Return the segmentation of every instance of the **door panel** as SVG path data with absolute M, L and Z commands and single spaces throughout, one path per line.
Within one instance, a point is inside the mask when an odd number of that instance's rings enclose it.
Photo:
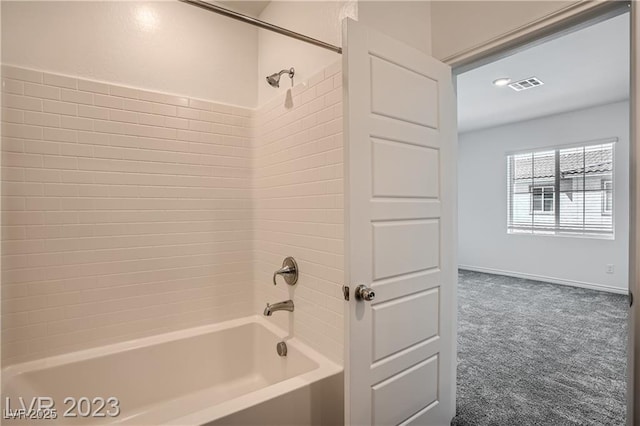
M 373 223 L 373 253 L 374 279 L 380 279 L 392 276 L 400 275 L 436 267 L 439 263 L 439 222 L 436 218 L 431 220 L 389 221 L 382 221 Z
M 351 20 L 346 20 L 343 37 L 344 45 L 343 60 L 345 100 L 346 258 L 346 279 L 352 289 L 361 284 L 371 288 L 376 292 L 375 300 L 365 301 L 352 297 L 348 304 L 345 365 L 346 395 L 346 423 L 353 425 L 447 425 L 455 413 L 455 275 L 454 230 L 455 219 L 454 152 L 456 140 L 454 101 L 450 69 L 443 64 L 407 46 Z
M 373 197 L 393 197 L 437 198 L 439 185 L 438 149 L 376 139 L 373 139 Z M 398 168 L 397 164 L 403 164 L 403 168 Z M 423 176 L 416 180 L 415 176 Z
M 429 291 L 413 294 L 382 303 L 378 303 L 372 307 L 373 313 L 373 328 L 376 332 L 373 337 L 373 360 L 377 361 L 401 350 L 432 337 L 438 334 L 438 304 L 439 300 L 438 288 Z M 404 330 L 404 333 L 397 333 L 396 330 Z M 416 318 L 421 318 L 417 322 Z
M 439 286 L 441 278 L 440 271 L 436 269 L 414 273 L 382 280 L 378 280 L 373 283 L 372 287 L 376 292 L 376 297 L 379 301 L 395 299 L 403 295 L 415 293 L 435 287 Z
M 373 407 L 374 407 L 373 420 L 373 425 L 397 425 L 412 415 L 426 408 L 437 399 L 438 360 L 436 355 L 415 365 L 372 387 Z
M 437 82 L 428 77 L 408 68 L 397 62 L 385 60 L 371 55 L 371 95 L 372 105 L 371 109 L 373 113 L 402 120 L 407 122 L 434 128 L 438 128 L 438 87 Z M 401 92 L 404 96 L 396 96 Z

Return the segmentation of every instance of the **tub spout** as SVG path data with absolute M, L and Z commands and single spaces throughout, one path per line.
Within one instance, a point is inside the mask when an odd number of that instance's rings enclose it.
M 294 311 L 294 304 L 292 300 L 287 300 L 287 301 L 271 304 L 267 303 L 263 314 L 266 316 L 271 316 L 273 312 L 282 310 L 292 312 Z

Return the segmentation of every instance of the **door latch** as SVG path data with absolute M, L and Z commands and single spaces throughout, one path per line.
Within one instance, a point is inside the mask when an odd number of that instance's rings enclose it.
M 343 286 L 342 289 L 345 302 L 350 300 L 350 288 L 347 286 Z

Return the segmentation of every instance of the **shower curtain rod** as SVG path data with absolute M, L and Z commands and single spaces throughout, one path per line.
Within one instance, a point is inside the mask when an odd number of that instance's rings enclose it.
M 268 30 L 290 37 L 330 50 L 340 54 L 342 53 L 342 48 L 307 36 L 266 22 L 210 3 L 202 0 L 180 0 L 180 1 L 208 10 L 237 20 Z

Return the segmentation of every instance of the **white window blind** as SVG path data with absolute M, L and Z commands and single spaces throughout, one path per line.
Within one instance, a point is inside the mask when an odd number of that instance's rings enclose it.
M 507 156 L 507 184 L 508 188 L 507 223 L 508 233 L 558 234 L 574 234 L 609 237 L 613 236 L 614 184 L 613 174 L 614 166 L 614 140 L 604 142 L 567 148 L 557 148 L 518 153 Z

